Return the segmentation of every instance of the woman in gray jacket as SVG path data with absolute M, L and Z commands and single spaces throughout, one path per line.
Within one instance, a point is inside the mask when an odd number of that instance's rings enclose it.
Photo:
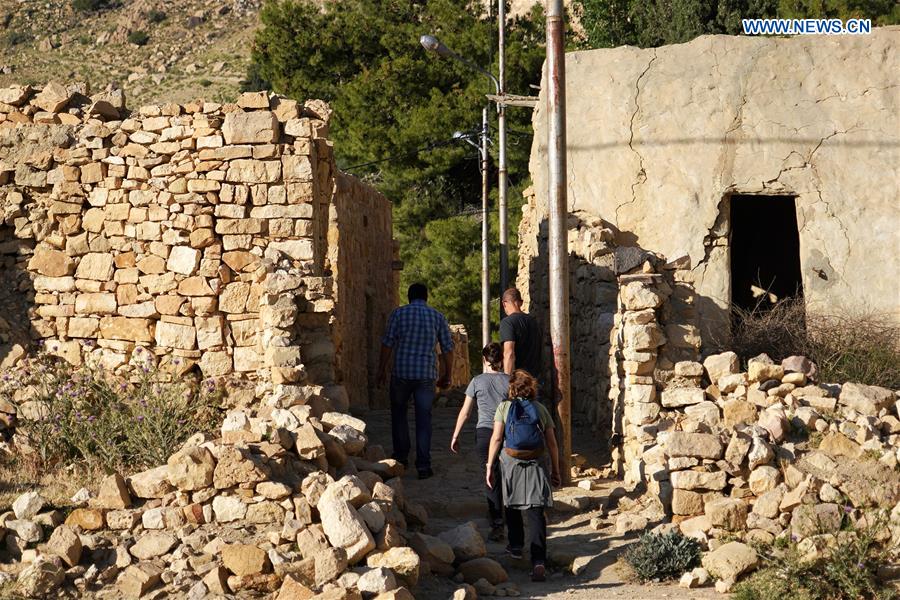
M 500 403 L 494 417 L 493 431 L 486 468 L 486 482 L 489 487 L 494 485 L 492 479 L 495 459 L 499 456 L 499 461 L 509 543 L 506 551 L 515 558 L 522 558 L 525 539 L 523 516 L 528 520 L 533 581 L 543 581 L 545 577 L 546 545 L 546 524 L 545 509 L 552 506 L 552 488 L 560 485 L 558 448 L 553 420 L 548 410 L 537 400 L 537 381 L 524 370 L 515 370 L 509 381 L 508 400 Z M 519 438 L 535 440 L 526 448 L 517 447 Z M 507 430 L 512 438 L 507 440 Z

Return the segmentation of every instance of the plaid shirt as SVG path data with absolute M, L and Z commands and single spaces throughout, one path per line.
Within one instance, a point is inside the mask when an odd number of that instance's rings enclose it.
M 438 311 L 430 306 L 423 300 L 415 300 L 410 303 L 394 310 L 390 315 L 382 344 L 394 350 L 393 376 L 400 379 L 415 380 L 436 380 L 438 376 L 435 347 L 439 342 L 442 352 L 450 352 L 454 347 L 446 318 Z

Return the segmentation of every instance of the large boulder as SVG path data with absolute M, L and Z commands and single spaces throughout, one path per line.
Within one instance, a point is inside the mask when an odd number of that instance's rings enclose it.
M 222 547 L 222 564 L 230 571 L 234 574 L 240 577 L 264 573 L 268 571 L 270 567 L 270 563 L 266 552 L 255 545 L 235 544 L 229 544 Z
M 709 519 L 713 527 L 718 527 L 732 531 L 737 531 L 745 529 L 749 507 L 747 503 L 740 499 L 734 498 L 723 498 L 710 501 L 707 501 L 704 507 L 705 514 Z
M 736 353 L 730 351 L 719 354 L 709 356 L 704 360 L 703 365 L 711 382 L 715 384 L 721 377 L 739 372 L 740 363 L 739 358 Z
M 664 443 L 666 454 L 670 457 L 691 457 L 715 459 L 721 458 L 724 448 L 718 436 L 713 434 L 691 433 L 677 431 L 669 433 Z
M 758 563 L 758 557 L 756 551 L 749 546 L 740 542 L 730 542 L 705 555 L 702 560 L 703 567 L 707 569 L 710 574 L 724 581 L 733 582 L 743 574 L 755 568 Z
M 839 403 L 853 409 L 865 416 L 877 416 L 882 409 L 886 409 L 893 405 L 896 399 L 893 391 L 886 388 L 855 383 L 846 383 L 841 388 Z
M 134 557 L 140 560 L 146 560 L 167 554 L 176 544 L 178 540 L 171 534 L 163 532 L 145 532 L 129 550 Z
M 376 547 L 375 541 L 364 520 L 351 503 L 341 497 L 341 487 L 336 483 L 330 485 L 322 495 L 317 505 L 324 531 L 332 546 L 343 548 L 347 554 L 347 559 L 350 564 L 355 564 Z
M 12 508 L 15 515 L 16 519 L 30 519 L 36 515 L 44 506 L 46 502 L 38 492 L 31 491 L 23 494 L 16 498 L 12 505 Z
M 421 560 L 419 556 L 412 548 L 406 547 L 391 548 L 384 552 L 377 552 L 373 553 L 367 557 L 367 567 L 385 567 L 390 569 L 408 585 L 413 588 L 418 582 L 421 566 Z
M 216 489 L 224 489 L 247 483 L 258 483 L 269 478 L 271 473 L 261 457 L 247 450 L 243 450 L 230 446 L 221 449 L 218 454 L 213 476 L 213 483 Z
M 168 466 L 163 465 L 130 476 L 127 481 L 134 496 L 145 499 L 161 498 L 170 492 L 174 490 L 168 479 Z
M 504 568 L 496 561 L 490 558 L 482 557 L 463 562 L 458 569 L 467 583 L 475 583 L 480 579 L 484 579 L 495 586 L 508 580 L 508 575 Z
M 71 527 L 65 525 L 61 525 L 54 530 L 47 544 L 46 551 L 49 554 L 58 556 L 70 567 L 77 565 L 81 557 L 83 546 L 80 538 Z
M 20 572 L 17 581 L 18 593 L 27 598 L 42 598 L 48 596 L 62 584 L 65 578 L 65 572 L 57 558 L 49 560 L 39 557 L 38 560 L 27 566 Z
M 215 459 L 208 449 L 201 447 L 188 447 L 170 456 L 167 462 L 168 470 L 168 481 L 181 491 L 196 491 L 212 485 L 216 463 Z
M 131 507 L 131 499 L 125 479 L 119 473 L 115 473 L 104 478 L 99 488 L 97 497 L 92 504 L 97 508 L 113 510 L 119 510 Z M 165 487 L 164 483 L 160 484 Z
M 443 532 L 438 535 L 438 538 L 448 544 L 452 549 L 457 560 L 461 562 L 485 556 L 487 552 L 484 540 L 474 523 L 470 521 L 454 528 Z

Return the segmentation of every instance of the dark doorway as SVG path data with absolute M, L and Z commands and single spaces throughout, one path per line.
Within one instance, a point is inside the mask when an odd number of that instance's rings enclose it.
M 802 296 L 799 237 L 794 197 L 787 196 L 735 195 L 730 198 L 730 222 L 731 226 L 730 255 L 732 305 L 745 311 L 765 310 L 784 298 L 797 298 Z

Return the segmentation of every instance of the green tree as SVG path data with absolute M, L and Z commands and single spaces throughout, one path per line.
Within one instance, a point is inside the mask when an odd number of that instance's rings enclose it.
M 433 301 L 452 321 L 467 323 L 472 340 L 478 340 L 480 305 L 480 223 L 471 216 L 457 216 L 480 204 L 481 184 L 476 151 L 466 144 L 452 141 L 454 131 L 479 128 L 485 93 L 494 91 L 487 77 L 451 60 L 429 54 L 418 44 L 421 34 L 432 33 L 460 55 L 496 73 L 495 41 L 496 20 L 475 12 L 468 0 L 438 0 L 405 2 L 377 0 L 337 0 L 323 4 L 293 0 L 271 0 L 263 7 L 245 88 L 267 88 L 297 99 L 322 98 L 334 108 L 332 132 L 338 166 L 375 184 L 394 203 L 395 235 L 400 242 L 404 266 L 401 291 L 413 280 L 422 280 L 431 288 Z M 538 7 L 523 18 L 510 20 L 507 30 L 507 87 L 511 93 L 530 94 L 530 84 L 539 84 L 544 56 L 543 12 Z M 527 185 L 531 111 L 515 107 L 507 110 L 509 129 L 525 135 L 511 135 L 508 155 L 512 227 L 516 226 L 522 188 Z M 496 267 L 491 278 L 497 282 Z
M 900 5 L 893 0 L 579 0 L 586 45 L 596 48 L 629 45 L 651 47 L 685 42 L 705 34 L 742 34 L 741 19 L 750 18 L 871 18 L 876 25 L 886 25 L 900 22 Z

